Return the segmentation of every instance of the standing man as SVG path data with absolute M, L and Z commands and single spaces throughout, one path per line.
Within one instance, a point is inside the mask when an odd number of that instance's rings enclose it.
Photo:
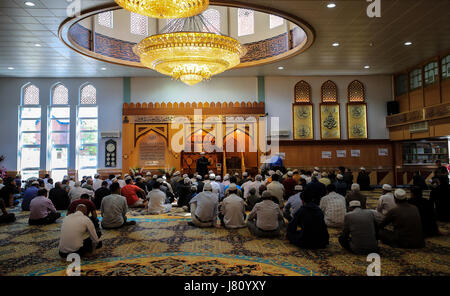
M 201 157 L 197 160 L 196 167 L 196 171 L 202 176 L 207 175 L 208 173 L 208 167 L 210 164 L 209 160 L 205 157 L 205 152 L 202 152 L 200 153 Z

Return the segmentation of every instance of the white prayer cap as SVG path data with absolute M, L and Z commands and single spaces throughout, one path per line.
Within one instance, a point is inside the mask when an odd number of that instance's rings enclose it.
M 181 174 L 179 173 L 181 172 L 177 171 L 173 174 L 173 176 L 177 176 Z
M 360 201 L 356 200 L 353 200 L 349 202 L 349 207 L 361 207 L 361 205 Z
M 229 180 L 230 177 L 227 173 L 224 177 L 224 181 Z
M 154 176 L 151 178 L 156 179 L 159 177 L 157 175 L 152 175 Z
M 125 178 L 129 176 L 129 174 L 125 174 L 124 176 Z M 119 176 L 120 176 L 120 175 L 119 174 Z
M 189 184 L 191 181 L 189 178 L 184 178 L 184 184 Z
M 279 169 L 278 171 L 277 169 L 276 174 L 281 175 L 282 175 L 281 171 Z
M 294 171 L 294 173 L 298 172 L 298 169 L 294 169 L 293 173 Z
M 97 172 L 94 176 L 94 178 L 99 178 L 100 176 Z
M 39 185 L 39 182 L 36 180 L 31 183 L 33 185 Z
M 132 180 L 131 176 L 127 176 L 126 175 L 125 180 Z
M 156 180 L 157 182 L 162 184 L 164 181 L 162 178 L 159 178 Z
M 293 175 L 293 172 L 291 171 L 290 171 L 286 174 L 290 177 L 294 176 Z
M 215 173 L 211 170 L 209 170 L 208 174 L 213 174 Z
M 382 189 L 386 191 L 392 191 L 392 186 L 388 184 L 383 184 Z
M 211 173 L 209 176 L 210 180 L 215 180 L 215 176 L 216 178 L 215 174 Z
M 269 176 L 271 176 L 276 173 L 272 170 L 269 170 L 268 174 L 269 172 Z
M 318 171 L 314 171 L 313 174 L 313 176 L 318 176 L 319 175 Z
M 257 181 L 261 181 L 262 180 L 262 176 L 258 174 L 258 176 L 257 174 L 255 178 Z
M 365 171 L 365 168 L 363 167 L 360 168 L 361 171 Z
M 166 180 L 167 179 L 165 175 L 163 175 L 162 178 L 164 180 Z
M 112 181 L 113 182 L 117 182 L 119 180 L 117 178 L 113 178 Z
M 183 174 L 183 179 L 188 178 L 188 174 Z
M 200 155 L 205 155 L 205 152 L 200 152 Z
M 202 180 L 202 176 L 201 175 L 197 175 L 196 177 L 198 180 Z
M 341 174 L 337 174 L 336 178 L 339 180 L 342 180 L 343 179 L 343 175 Z
M 197 191 L 197 187 L 194 185 L 192 185 L 191 188 L 191 190 Z
M 319 167 L 314 167 L 314 171 L 320 171 Z
M 243 177 L 247 177 L 248 175 L 248 173 L 247 172 L 243 172 L 242 176 L 243 174 Z
M 151 172 L 150 171 L 146 173 L 146 176 L 151 176 Z
M 206 183 L 203 188 L 204 191 L 212 191 L 212 187 L 211 183 Z
M 302 185 L 295 185 L 294 190 L 297 191 L 302 191 L 303 189 Z
M 237 187 L 235 183 L 232 183 L 230 184 L 228 189 L 231 191 L 237 190 Z
M 396 189 L 394 193 L 395 198 L 399 200 L 403 200 L 406 199 L 406 192 L 402 189 Z
M 354 191 L 359 191 L 360 189 L 360 185 L 356 183 L 353 183 L 351 186 L 351 190 Z
M 326 177 L 329 175 L 325 172 L 322 172 L 321 175 L 322 177 Z
M 239 174 L 237 172 L 233 175 L 235 176 L 239 176 Z
M 215 177 L 216 182 L 217 181 L 220 181 L 221 180 L 221 176 L 219 175 Z

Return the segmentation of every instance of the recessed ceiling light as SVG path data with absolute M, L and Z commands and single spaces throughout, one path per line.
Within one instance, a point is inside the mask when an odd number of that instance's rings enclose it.
M 330 3 L 326 6 L 329 8 L 333 8 L 336 7 L 336 4 L 334 3 Z
M 41 47 L 41 44 L 37 43 L 36 42 L 35 47 Z
M 365 69 L 369 69 L 371 67 L 369 65 L 365 65 L 364 67 Z
M 28 1 L 24 3 L 26 6 L 34 7 L 35 5 L 35 3 Z
M 338 47 L 340 44 L 337 42 L 336 42 L 331 45 L 334 47 Z
M 101 70 L 105 71 L 107 69 L 104 67 L 102 67 Z
M 16 68 L 12 67 L 8 67 L 8 70 L 14 70 Z
M 404 43 L 405 46 L 409 46 L 412 45 L 412 42 L 409 41 Z
M 284 68 L 285 67 L 282 66 L 278 67 L 278 70 L 284 70 Z

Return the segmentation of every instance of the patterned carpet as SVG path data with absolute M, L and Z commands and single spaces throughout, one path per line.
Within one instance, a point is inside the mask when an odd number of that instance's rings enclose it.
M 103 248 L 82 260 L 81 275 L 238 275 L 307 276 L 326 275 L 330 276 L 353 275 L 365 275 L 368 263 L 365 256 L 352 255 L 341 248 L 337 240 L 339 230 L 329 228 L 331 239 L 327 249 L 319 250 L 303 250 L 291 245 L 281 237 L 277 239 L 258 239 L 252 236 L 246 228 L 237 230 L 215 229 L 200 229 L 186 225 L 191 217 L 179 209 L 175 209 L 167 215 L 145 216 L 135 212 L 129 213 L 130 219 L 137 221 L 137 225 L 117 230 L 103 230 Z M 58 220 L 56 224 L 44 226 L 28 226 L 28 213 L 22 213 L 17 207 L 14 211 L 18 218 L 15 223 L 1 226 L 0 239 L 0 275 L 65 275 L 66 268 L 70 263 L 60 258 L 58 254 L 59 233 L 62 219 Z M 394 249 L 381 243 L 381 272 L 383 276 L 396 275 L 450 275 L 450 224 L 439 223 L 443 236 L 427 239 L 426 248 L 419 250 Z M 373 191 L 368 201 L 369 207 L 374 208 L 380 191 Z

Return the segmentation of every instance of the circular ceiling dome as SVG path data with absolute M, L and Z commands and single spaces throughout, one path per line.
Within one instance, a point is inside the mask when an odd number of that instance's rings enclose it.
M 222 1 L 210 1 L 210 6 L 202 14 L 207 21 L 199 31 L 208 32 L 215 31 L 235 39 L 245 48 L 246 53 L 235 68 L 240 68 L 261 65 L 282 60 L 301 53 L 309 48 L 314 40 L 314 32 L 311 26 L 293 15 L 261 6 Z M 149 36 L 156 35 L 170 26 L 170 19 L 162 19 L 152 18 L 125 10 L 116 4 L 112 3 L 95 7 L 81 12 L 81 14 L 67 19 L 62 23 L 59 29 L 59 37 L 70 48 L 84 55 L 103 61 L 121 65 L 146 68 L 140 61 L 139 56 L 132 50 L 138 43 Z

